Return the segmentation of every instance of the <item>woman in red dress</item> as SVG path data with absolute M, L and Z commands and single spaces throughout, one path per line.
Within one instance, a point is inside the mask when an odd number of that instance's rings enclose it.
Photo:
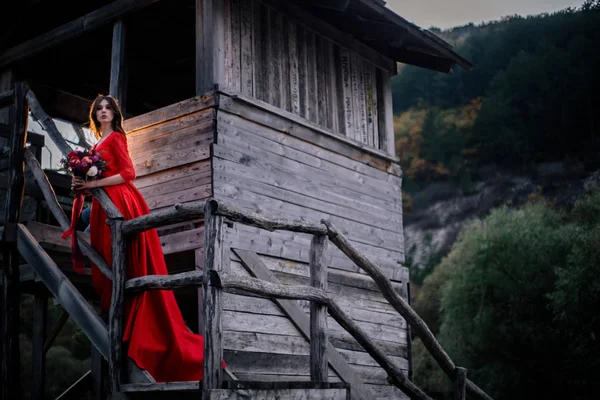
M 139 367 L 148 371 L 157 382 L 176 381 L 198 381 L 202 379 L 204 339 L 201 335 L 191 333 L 186 326 L 172 291 L 168 290 L 154 290 L 126 298 L 124 340 L 127 344 L 127 354 Z M 127 138 L 122 125 L 122 114 L 115 99 L 109 96 L 98 96 L 93 103 L 90 112 L 90 128 L 99 140 L 95 147 L 107 165 L 103 178 L 86 182 L 73 176 L 73 189 L 103 188 L 126 220 L 150 213 L 145 200 L 132 182 L 135 178 L 135 170 L 128 152 Z M 167 270 L 156 228 L 136 235 L 127 241 L 127 262 L 126 269 L 127 279 L 150 275 L 167 275 Z M 105 223 L 107 216 L 100 204 L 93 199 L 90 221 L 90 237 L 92 245 L 110 266 L 112 262 L 111 239 L 110 227 Z M 109 311 L 112 290 L 111 282 L 92 264 L 92 275 L 93 285 L 100 297 L 101 311 Z

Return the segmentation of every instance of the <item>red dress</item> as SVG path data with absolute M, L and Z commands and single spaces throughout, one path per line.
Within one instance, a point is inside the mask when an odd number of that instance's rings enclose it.
M 140 367 L 148 371 L 157 382 L 176 381 L 201 381 L 203 376 L 204 341 L 202 336 L 190 332 L 186 326 L 172 291 L 153 290 L 136 295 L 126 297 L 124 342 L 128 342 L 128 356 Z M 106 164 L 105 178 L 119 173 L 127 182 L 103 188 L 126 220 L 150 213 L 149 209 L 143 197 L 132 183 L 135 178 L 135 171 L 129 155 L 126 136 L 118 132 L 114 132 L 96 147 Z M 133 236 L 127 243 L 127 262 L 126 271 L 128 279 L 149 275 L 167 275 L 167 270 L 156 228 Z M 90 232 L 91 244 L 104 258 L 110 267 L 112 264 L 111 241 L 110 227 L 105 223 L 107 215 L 98 202 L 94 198 L 90 220 Z M 112 291 L 111 283 L 99 270 L 96 266 L 92 265 L 92 274 L 93 286 L 100 296 L 101 302 L 101 310 L 105 312 L 109 310 Z

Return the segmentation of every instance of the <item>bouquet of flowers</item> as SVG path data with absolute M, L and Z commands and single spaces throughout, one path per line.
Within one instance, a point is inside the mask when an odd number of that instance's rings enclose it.
M 72 175 L 83 178 L 87 181 L 89 179 L 87 178 L 94 179 L 101 177 L 105 170 L 106 165 L 104 161 L 100 159 L 99 153 L 94 148 L 87 150 L 83 150 L 72 151 L 65 157 L 60 160 L 61 165 L 63 170 L 69 171 Z
M 96 179 L 102 177 L 106 168 L 106 163 L 100 157 L 100 156 L 93 146 L 90 150 L 80 150 L 72 151 L 60 160 L 62 170 L 66 170 L 73 175 L 82 178 L 86 181 L 89 179 Z M 83 207 L 84 190 L 77 190 L 72 192 L 75 198 L 73 203 L 72 210 L 71 223 L 69 227 L 61 236 L 64 240 L 71 235 L 72 255 L 73 266 L 76 272 L 82 274 L 84 270 L 83 256 L 77 242 L 76 233 L 77 223 Z

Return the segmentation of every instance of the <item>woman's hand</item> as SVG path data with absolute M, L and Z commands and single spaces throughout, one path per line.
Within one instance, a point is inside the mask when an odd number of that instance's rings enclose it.
M 88 181 L 86 182 L 83 178 L 74 176 L 72 178 L 72 183 L 71 188 L 74 190 L 85 190 L 90 189 L 94 187 L 96 187 L 96 185 L 94 185 L 95 181 Z

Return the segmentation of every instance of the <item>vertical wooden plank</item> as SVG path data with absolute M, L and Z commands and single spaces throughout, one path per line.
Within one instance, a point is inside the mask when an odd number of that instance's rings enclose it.
M 341 132 L 345 134 L 348 138 L 354 138 L 354 130 L 353 111 L 352 113 L 353 106 L 351 81 L 350 53 L 344 49 L 339 48 L 339 64 L 341 67 L 341 75 L 340 73 L 341 80 L 339 89 L 341 94 L 343 114 L 340 123 Z
M 298 77 L 299 85 L 298 83 L 299 97 L 299 115 L 308 119 L 308 93 L 307 60 L 306 30 L 302 25 L 296 25 L 296 39 L 298 63 Z
M 224 73 L 225 67 L 224 56 L 225 38 L 223 1 L 219 0 L 196 0 L 196 91 L 196 95 L 201 95 L 207 92 L 224 85 Z
M 456 367 L 456 371 L 455 390 L 454 400 L 466 400 L 466 389 L 467 373 L 467 369 L 460 367 Z
M 203 292 L 202 287 L 198 287 L 197 291 L 198 295 L 198 332 L 204 332 L 204 325 L 203 312 L 204 312 Z M 204 249 L 194 249 L 195 263 L 195 269 L 198 271 L 202 271 L 204 268 Z
M 18 224 L 21 217 L 24 189 L 24 149 L 26 145 L 27 135 L 28 113 L 29 108 L 26 103 L 25 98 L 27 88 L 25 83 L 19 82 L 14 85 L 14 103 L 10 110 L 11 130 L 9 164 L 9 184 L 6 196 L 5 221 L 2 237 L 3 263 L 2 308 L 1 344 L 2 348 L 2 362 L 0 380 L 0 389 L 3 399 L 20 399 L 20 351 L 19 347 L 20 303 L 20 278 L 19 255 L 17 248 L 17 236 Z
M 364 81 L 366 100 L 365 98 L 366 108 L 366 121 L 367 143 L 370 146 L 375 147 L 375 143 L 374 136 L 375 128 L 374 130 L 375 125 L 373 117 L 374 115 L 374 92 L 375 92 L 373 83 L 374 79 L 374 72 L 375 70 L 373 65 L 367 62 L 364 62 Z
M 241 59 L 240 74 L 241 86 L 240 90 L 242 94 L 249 96 L 253 96 L 253 31 L 253 0 L 241 0 L 241 9 L 240 13 L 241 19 L 241 39 Z
M 111 96 L 117 99 L 120 105 L 122 112 L 125 113 L 126 105 L 126 87 L 127 83 L 126 62 L 125 46 L 126 40 L 126 29 L 123 21 L 120 20 L 114 23 L 113 30 L 111 60 L 111 66 L 109 92 Z
M 269 30 L 270 56 L 268 61 L 269 65 L 269 103 L 277 107 L 282 108 L 281 99 L 282 99 L 281 92 L 282 87 L 281 82 L 282 78 L 281 71 L 281 52 L 282 18 L 281 14 L 272 9 L 269 9 Z
M 373 133 L 373 146 L 378 149 L 380 148 L 379 132 L 378 113 L 378 109 L 379 105 L 378 100 L 377 74 L 377 68 L 374 66 L 372 66 L 371 71 L 371 100 L 372 104 L 371 109 L 371 121 Z
M 125 302 L 126 260 L 126 242 L 122 232 L 122 228 L 123 220 L 116 220 L 110 220 L 112 252 L 112 270 L 113 274 L 112 291 L 112 298 L 109 313 L 109 380 L 112 392 L 114 394 L 120 392 L 121 378 L 121 374 L 124 363 L 122 342 L 123 338 Z
M 391 81 L 390 75 L 389 73 L 378 68 L 377 71 L 377 84 L 378 106 L 378 125 L 380 148 L 385 151 L 390 155 L 395 156 L 394 136 L 393 127 L 393 113 L 392 104 Z
M 232 54 L 232 39 L 231 35 L 232 31 L 231 10 L 231 0 L 221 0 L 223 16 L 223 49 L 224 69 L 223 73 L 224 83 L 223 88 L 228 89 L 232 89 L 232 77 L 231 75 L 232 71 L 231 67 L 232 61 L 231 62 Z
M 351 58 L 352 94 L 353 98 L 353 111 L 355 131 L 355 140 L 366 144 L 367 142 L 366 110 L 364 76 L 364 61 L 359 57 L 353 54 Z
M 47 304 L 48 298 L 45 289 L 35 291 L 34 298 L 33 333 L 32 338 L 32 358 L 33 386 L 31 390 L 31 396 L 32 400 L 42 400 L 44 397 L 45 381 L 45 369 L 46 353 L 44 350 L 44 345 L 46 338 L 47 316 Z
M 230 89 L 237 93 L 241 91 L 241 22 L 240 18 L 241 0 L 230 0 L 230 19 L 231 23 L 230 28 L 231 32 L 230 36 L 231 40 L 230 74 Z M 227 24 L 224 28 L 228 29 Z
M 291 112 L 300 116 L 300 102 L 299 79 L 298 51 L 297 42 L 297 25 L 289 20 L 287 24 L 288 34 L 287 40 L 288 38 L 289 77 Z
M 204 357 L 203 391 L 221 388 L 222 380 L 222 357 L 223 357 L 221 316 L 222 312 L 222 296 L 221 289 L 210 284 L 210 271 L 222 272 L 223 268 L 223 217 L 214 214 L 211 203 L 207 203 L 205 210 L 205 257 L 203 291 L 204 345 Z
M 261 90 L 264 86 L 264 77 L 262 69 L 262 34 L 262 26 L 261 10 L 265 6 L 253 0 L 253 6 L 252 13 L 253 17 L 252 21 L 253 25 L 253 64 L 253 97 L 260 99 L 262 98 Z
M 318 113 L 317 90 L 317 71 L 316 56 L 315 33 L 307 29 L 306 32 L 306 70 L 307 92 L 307 117 L 311 122 L 318 123 Z
M 310 375 L 312 381 L 321 382 L 328 382 L 328 368 L 327 345 L 328 341 L 327 322 L 327 306 L 321 305 L 311 300 L 310 307 Z M 311 286 L 320 289 L 327 290 L 328 286 L 327 281 L 327 265 L 326 261 L 327 257 L 328 237 L 325 235 L 316 235 L 312 237 L 309 253 L 310 282 Z
M 315 34 L 316 81 L 316 88 L 318 124 L 323 127 L 331 127 L 330 118 L 330 114 L 327 113 L 327 99 L 326 76 L 326 70 L 327 66 L 325 62 L 325 54 L 326 40 L 320 34 Z
M 291 111 L 291 104 L 290 81 L 289 74 L 290 76 L 290 68 L 288 38 L 290 21 L 283 15 L 279 14 L 279 18 L 278 20 L 281 25 L 279 27 L 279 31 L 281 35 L 280 41 L 281 45 L 280 49 L 281 65 L 281 108 L 287 111 Z
M 334 46 L 332 42 L 326 39 L 324 49 L 324 58 L 325 72 L 327 112 L 329 119 L 330 126 L 327 126 L 334 132 L 339 132 L 339 127 L 337 93 L 337 85 L 336 68 L 334 56 Z
M 260 47 L 260 53 L 261 57 L 259 62 L 261 79 L 257 82 L 260 84 L 258 99 L 266 102 L 270 102 L 270 73 L 271 69 L 270 56 L 271 58 L 270 49 L 271 42 L 270 37 L 270 24 L 269 11 L 268 7 L 260 4 L 260 41 L 258 44 Z

